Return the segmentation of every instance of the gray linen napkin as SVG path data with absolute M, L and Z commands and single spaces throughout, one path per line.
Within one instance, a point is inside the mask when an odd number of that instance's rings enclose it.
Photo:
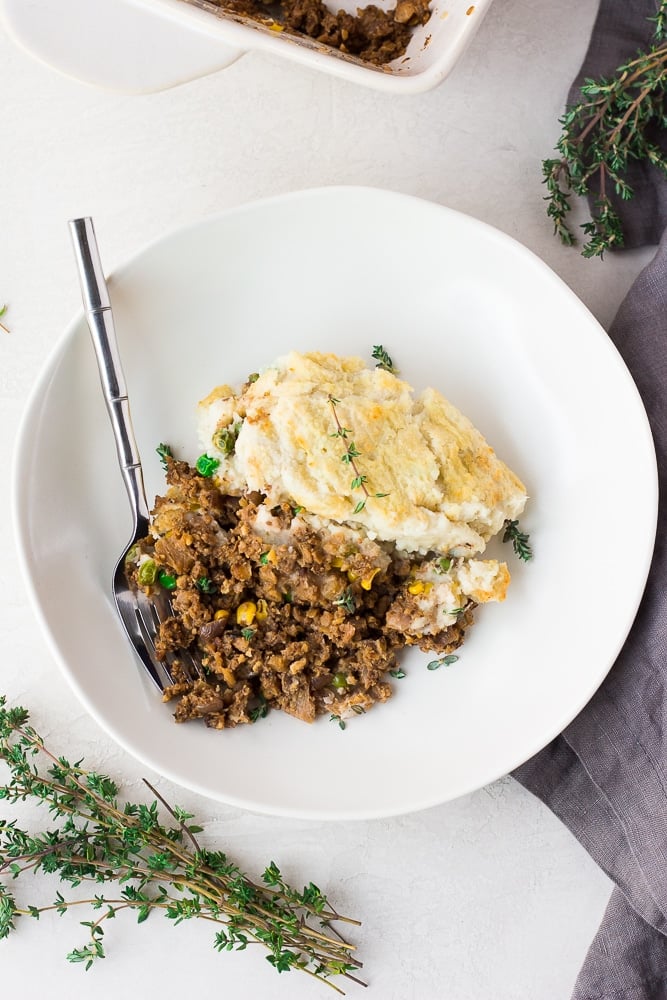
M 545 749 L 513 773 L 516 779 L 553 809 L 616 884 L 601 925 L 576 982 L 572 1000 L 667 1000 L 667 350 L 667 231 L 667 180 L 655 171 L 640 166 L 634 176 L 635 198 L 618 206 L 631 246 L 661 242 L 655 258 L 641 273 L 622 304 L 609 333 L 635 379 L 649 417 L 657 451 L 660 489 L 657 540 L 646 590 L 632 630 L 610 674 L 588 705 L 567 729 Z M 586 60 L 568 100 L 574 100 L 581 78 L 609 73 L 649 40 L 653 28 L 646 19 L 656 12 L 656 0 L 602 0 Z

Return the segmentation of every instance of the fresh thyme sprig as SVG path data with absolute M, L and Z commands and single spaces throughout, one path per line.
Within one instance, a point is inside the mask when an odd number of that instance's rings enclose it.
M 260 694 L 258 706 L 251 710 L 250 715 L 251 721 L 254 723 L 261 719 L 266 718 L 269 711 L 269 707 L 267 702 L 263 695 Z
M 543 160 L 543 175 L 547 190 L 547 213 L 554 225 L 554 231 L 566 245 L 574 245 L 576 239 L 566 220 L 571 208 L 570 195 L 583 196 L 597 192 L 591 219 L 581 226 L 586 237 L 582 250 L 584 257 L 602 256 L 606 250 L 624 246 L 624 233 L 619 213 L 614 204 L 614 196 L 626 201 L 635 195 L 625 176 L 631 161 L 647 161 L 662 173 L 667 175 L 667 157 L 655 140 L 655 132 L 666 129 L 665 98 L 667 94 L 667 0 L 660 0 L 655 17 L 651 18 L 655 25 L 652 43 L 648 49 L 618 67 L 613 76 L 596 80 L 587 78 L 581 87 L 582 101 L 568 108 L 561 118 L 562 132 L 556 146 L 561 157 Z
M 342 607 L 350 614 L 356 610 L 356 602 L 354 596 L 350 587 L 347 587 L 333 602 L 334 605 Z
M 0 321 L 6 314 L 9 307 L 5 304 L 0 307 Z M 4 323 L 0 322 L 0 328 L 6 333 L 10 332 L 8 328 Z
M 156 447 L 156 451 L 159 457 L 162 467 L 166 471 L 168 467 L 167 459 L 173 457 L 173 453 L 171 447 L 165 443 L 161 443 Z
M 532 548 L 529 541 L 529 535 L 519 530 L 519 520 L 508 520 L 504 521 L 504 533 L 502 539 L 504 543 L 511 541 L 515 553 L 522 561 L 529 561 L 533 556 Z
M 373 496 L 377 498 L 383 498 L 390 494 L 378 492 L 373 494 L 368 490 L 367 484 L 368 480 L 366 475 L 361 474 L 355 460 L 361 456 L 354 442 L 348 437 L 353 433 L 351 429 L 343 426 L 340 421 L 336 407 L 341 401 L 330 394 L 327 399 L 331 407 L 337 430 L 329 436 L 341 438 L 345 445 L 345 450 L 340 460 L 350 466 L 354 474 L 350 486 L 352 491 L 361 489 L 364 494 L 364 499 L 359 501 L 354 508 L 353 513 L 358 514 L 365 508 L 367 500 Z
M 299 891 L 287 884 L 273 861 L 264 871 L 261 885 L 251 881 L 221 852 L 202 847 L 197 836 L 203 828 L 191 823 L 192 815 L 178 807 L 172 807 L 146 782 L 155 799 L 148 804 L 118 803 L 118 788 L 110 778 L 54 755 L 29 723 L 25 708 L 6 708 L 6 699 L 0 696 L 0 758 L 9 768 L 9 781 L 0 787 L 0 799 L 12 804 L 31 799 L 46 805 L 59 824 L 35 835 L 19 828 L 16 820 L 0 819 L 0 939 L 9 936 L 21 916 L 36 918 L 50 910 L 62 915 L 83 907 L 99 913 L 96 918 L 80 922 L 88 929 L 89 942 L 69 953 L 67 960 L 89 966 L 104 956 L 104 923 L 123 911 L 135 912 L 139 924 L 154 913 L 161 913 L 176 924 L 195 918 L 217 924 L 213 946 L 219 951 L 243 950 L 257 943 L 269 953 L 265 956 L 278 972 L 300 969 L 342 993 L 331 977 L 341 977 L 361 983 L 354 974 L 361 965 L 353 956 L 354 947 L 344 941 L 334 926 L 336 922 L 358 923 L 337 913 L 314 882 Z M 66 899 L 59 891 L 51 906 L 20 905 L 6 882 L 42 872 L 54 874 L 74 888 L 86 883 L 115 886 L 113 892 L 92 891 L 84 898 Z M 173 823 L 160 821 L 160 807 L 167 812 Z
M 377 361 L 376 368 L 381 368 L 395 375 L 399 375 L 399 371 L 394 365 L 392 359 L 382 345 L 374 345 L 372 352 L 372 358 Z

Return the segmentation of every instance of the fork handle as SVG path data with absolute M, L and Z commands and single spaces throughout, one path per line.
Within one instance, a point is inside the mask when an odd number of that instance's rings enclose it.
M 115 331 L 112 309 L 100 257 L 92 219 L 84 217 L 70 221 L 69 225 L 78 271 L 85 314 L 93 343 L 105 401 L 111 422 L 120 467 L 131 505 L 135 531 L 148 531 L 149 516 L 140 457 L 133 429 L 127 392 Z

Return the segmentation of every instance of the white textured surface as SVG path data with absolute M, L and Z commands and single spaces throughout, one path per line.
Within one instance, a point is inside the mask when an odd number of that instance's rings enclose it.
M 0 303 L 8 300 L 10 335 L 0 335 L 0 460 L 7 471 L 23 402 L 51 345 L 80 303 L 65 221 L 72 216 L 94 215 L 108 270 L 165 229 L 259 196 L 328 183 L 366 183 L 416 194 L 470 213 L 512 234 L 544 258 L 606 325 L 650 250 L 589 262 L 554 242 L 545 216 L 539 164 L 557 139 L 557 119 L 572 75 L 580 63 L 596 7 L 595 0 L 498 0 L 459 66 L 444 86 L 426 95 L 402 99 L 370 92 L 263 56 L 249 56 L 216 75 L 165 93 L 140 98 L 116 97 L 61 78 L 17 50 L 0 34 L 2 167 L 0 177 Z M 609 883 L 558 821 L 508 778 L 455 803 L 397 820 L 331 825 L 271 819 L 220 807 L 160 783 L 164 793 L 206 820 L 209 836 L 252 874 L 273 857 L 297 883 L 312 879 L 329 891 L 339 907 L 364 921 L 358 940 L 372 996 L 385 1000 L 565 1000 L 609 896 Z M 108 960 L 86 975 L 63 956 L 86 936 L 73 917 L 28 923 L 0 947 L 4 989 L 29 997 L 91 995 L 107 1000 L 149 978 L 151 993 L 176 1000 L 196 981 L 197 989 L 266 1000 L 334 995 L 295 974 L 279 978 L 257 954 L 216 955 L 206 926 L 171 927 L 155 917 L 140 927 L 119 919 L 107 931 Z M 6 472 L 0 535 L 0 634 L 3 647 L 2 691 L 32 708 L 36 725 L 64 752 L 76 754 L 126 780 L 129 795 L 139 795 L 140 770 L 87 719 L 53 665 L 26 601 L 9 524 Z

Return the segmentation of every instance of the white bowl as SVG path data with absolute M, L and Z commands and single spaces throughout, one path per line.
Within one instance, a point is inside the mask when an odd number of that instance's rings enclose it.
M 130 533 L 129 513 L 85 321 L 79 315 L 55 349 L 30 397 L 15 451 L 14 512 L 19 551 L 34 606 L 65 676 L 89 712 L 123 746 L 152 769 L 193 790 L 247 809 L 314 819 L 367 819 L 418 810 L 465 794 L 515 768 L 561 732 L 598 688 L 627 636 L 642 594 L 653 550 L 657 505 L 656 461 L 648 421 L 635 385 L 605 331 L 548 266 L 503 233 L 444 207 L 378 189 L 329 187 L 245 205 L 168 234 L 111 275 L 109 286 L 150 500 L 165 486 L 154 446 L 164 440 L 184 459 L 197 457 L 195 403 L 221 382 L 235 383 L 289 350 L 328 350 L 370 357 L 372 345 L 382 341 L 417 392 L 433 384 L 468 416 L 527 485 L 531 499 L 521 522 L 534 545 L 535 559 L 524 566 L 499 542 L 487 554 L 510 561 L 513 582 L 505 604 L 484 606 L 452 669 L 427 670 L 431 656 L 412 647 L 400 658 L 406 677 L 396 680 L 394 697 L 341 730 L 325 716 L 311 726 L 274 711 L 258 724 L 220 733 L 195 723 L 178 726 L 133 657 L 109 594 L 113 565 Z M 632 497 L 632 539 L 619 556 L 619 526 L 628 523 L 628 492 L 619 488 L 619 455 Z
M 251 49 L 274 53 L 301 64 L 383 91 L 413 93 L 432 89 L 446 77 L 474 35 L 492 0 L 432 0 L 432 13 L 427 25 L 416 28 L 406 54 L 386 67 L 375 67 L 315 42 L 271 29 L 232 15 L 224 14 L 206 0 L 0 0 L 0 14 L 8 31 L 20 45 L 47 64 L 72 77 L 118 91 L 136 93 L 161 90 L 224 68 Z M 354 12 L 359 4 L 353 0 L 335 0 L 334 7 Z

